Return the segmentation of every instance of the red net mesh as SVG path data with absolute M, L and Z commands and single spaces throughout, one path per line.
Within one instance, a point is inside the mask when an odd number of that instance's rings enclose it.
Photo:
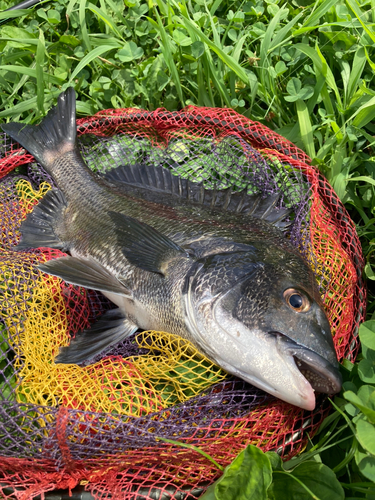
M 112 305 L 101 294 L 70 285 L 39 273 L 35 264 L 63 255 L 58 251 L 44 248 L 25 252 L 13 252 L 12 247 L 18 240 L 20 222 L 52 185 L 53 181 L 31 156 L 4 135 L 0 139 L 1 204 L 0 291 L 2 310 L 0 320 L 0 421 L 3 432 L 0 438 L 1 480 L 4 498 L 30 499 L 53 489 L 83 487 L 99 498 L 154 499 L 197 498 L 220 474 L 208 460 L 194 451 L 161 442 L 158 438 L 167 438 L 197 445 L 225 467 L 249 443 L 256 444 L 264 450 L 276 450 L 286 459 L 303 450 L 308 434 L 312 435 L 327 414 L 327 404 L 322 396 L 314 412 L 307 412 L 277 400 L 239 380 L 230 377 L 191 348 L 185 350 L 175 336 L 152 332 L 138 333 L 89 366 L 79 367 L 56 365 L 52 362 L 59 346 L 68 344 L 69 336 L 84 328 Z M 161 109 L 151 112 L 135 109 L 108 110 L 78 121 L 79 145 L 88 166 L 101 172 L 125 163 L 165 164 L 182 175 L 210 185 L 213 177 L 223 186 L 248 187 L 249 191 L 266 193 L 281 192 L 280 205 L 293 208 L 294 218 L 289 237 L 311 263 L 324 298 L 339 359 L 354 360 L 358 349 L 357 332 L 365 313 L 365 291 L 362 280 L 363 258 L 353 222 L 332 189 L 301 150 L 261 124 L 253 122 L 231 110 L 189 107 L 180 112 L 168 112 Z M 7 175 L 16 168 L 28 164 L 26 169 Z

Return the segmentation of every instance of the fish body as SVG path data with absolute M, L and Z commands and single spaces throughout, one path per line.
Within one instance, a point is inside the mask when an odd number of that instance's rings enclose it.
M 22 238 L 17 249 L 46 246 L 67 251 L 70 255 L 39 266 L 41 270 L 75 284 L 102 291 L 118 308 L 107 312 L 92 328 L 78 334 L 69 346 L 61 349 L 56 362 L 77 363 L 90 359 L 140 328 L 171 332 L 191 341 L 200 351 L 227 371 L 284 400 L 308 410 L 315 408 L 314 389 L 320 392 L 335 393 L 341 389 L 341 380 L 329 325 L 312 271 L 298 252 L 281 232 L 288 210 L 275 210 L 276 197 L 265 200 L 244 193 L 210 190 L 174 175 L 166 168 L 141 165 L 125 165 L 102 177 L 92 172 L 85 164 L 76 146 L 75 97 L 73 88 L 60 95 L 58 103 L 38 126 L 25 126 L 15 123 L 4 125 L 3 130 L 29 150 L 50 174 L 58 186 L 58 190 L 51 191 L 21 225 Z

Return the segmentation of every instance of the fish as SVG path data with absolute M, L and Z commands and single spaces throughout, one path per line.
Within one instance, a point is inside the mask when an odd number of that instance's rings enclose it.
M 4 131 L 33 155 L 54 180 L 57 188 L 49 191 L 21 224 L 21 239 L 15 250 L 45 247 L 59 249 L 68 255 L 38 265 L 40 271 L 60 278 L 69 283 L 102 292 L 116 307 L 104 313 L 91 327 L 78 333 L 68 346 L 60 348 L 55 363 L 76 364 L 89 361 L 119 343 L 139 329 L 169 332 L 191 342 L 201 353 L 228 372 L 284 401 L 310 411 L 316 407 L 316 392 L 334 394 L 340 391 L 342 382 L 330 327 L 314 274 L 304 258 L 284 234 L 290 213 L 288 208 L 275 208 L 281 194 L 264 197 L 230 189 L 211 189 L 182 177 L 162 165 L 124 164 L 101 176 L 87 167 L 76 144 L 76 101 L 74 88 L 70 87 L 59 95 L 57 103 L 37 126 L 13 122 L 1 125 Z

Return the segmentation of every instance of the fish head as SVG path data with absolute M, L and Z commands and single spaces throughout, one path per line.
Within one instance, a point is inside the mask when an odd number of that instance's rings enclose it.
M 227 371 L 287 402 L 308 410 L 313 410 L 316 404 L 314 391 L 334 394 L 341 390 L 341 379 L 330 327 L 313 274 L 300 256 L 286 252 L 273 252 L 271 258 L 259 261 L 259 252 L 255 250 L 248 252 L 234 252 L 211 255 L 196 262 L 186 280 L 183 296 L 185 311 L 186 324 L 197 346 L 211 359 Z

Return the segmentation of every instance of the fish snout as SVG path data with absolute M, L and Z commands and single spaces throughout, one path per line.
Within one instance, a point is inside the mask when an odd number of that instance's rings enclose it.
M 281 334 L 278 337 L 278 346 L 287 354 L 293 357 L 297 367 L 301 373 L 310 384 L 313 390 L 320 393 L 333 394 L 340 392 L 342 385 L 342 377 L 339 368 L 339 364 L 336 358 L 332 362 L 318 353 L 308 348 L 297 343 Z

